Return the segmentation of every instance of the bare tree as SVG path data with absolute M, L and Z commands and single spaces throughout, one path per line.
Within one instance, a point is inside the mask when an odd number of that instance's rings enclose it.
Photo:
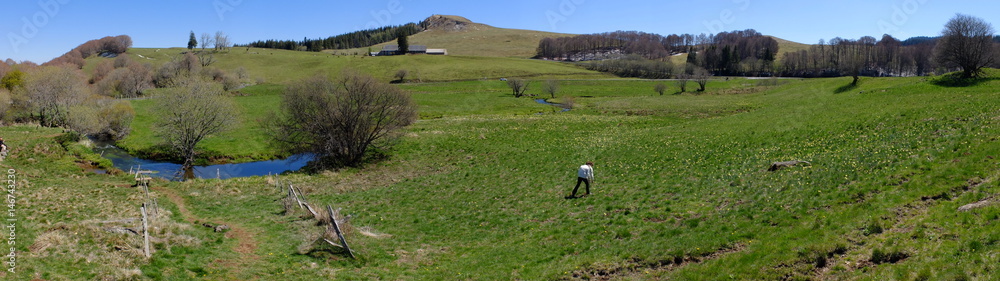
M 676 85 L 679 87 L 680 93 L 686 92 L 686 88 L 689 81 L 690 81 L 691 77 L 689 74 L 683 73 L 678 75 L 676 80 L 675 81 Z
M 399 82 L 400 83 L 405 83 L 405 77 L 409 75 L 409 71 L 404 69 L 399 69 L 394 76 Z
M 105 98 L 103 99 L 92 99 L 84 103 L 72 106 L 69 111 L 70 119 L 69 117 L 68 127 L 82 134 L 95 137 L 104 140 L 118 140 L 123 138 L 129 134 L 130 130 L 130 125 L 136 114 L 128 101 Z
M 319 160 L 321 168 L 344 166 L 360 166 L 369 154 L 376 151 L 385 151 L 399 135 L 400 129 L 411 124 L 416 119 L 416 107 L 408 94 L 398 88 L 376 80 L 371 77 L 353 73 L 345 73 L 342 78 L 335 82 L 327 77 L 317 76 L 292 85 L 286 90 L 282 104 L 282 115 L 274 117 L 268 127 L 277 142 L 290 153 L 313 152 Z
M 211 46 L 215 44 L 214 38 L 208 33 L 202 33 L 200 37 L 201 38 L 200 42 L 202 51 L 204 51 L 206 47 Z
M 219 51 L 223 51 L 230 47 L 229 37 L 225 33 L 221 31 L 217 31 L 215 34 L 214 39 L 214 46 L 215 50 Z
M 183 80 L 177 87 L 166 90 L 155 102 L 159 119 L 156 125 L 158 134 L 166 143 L 183 161 L 182 167 L 187 170 L 193 167 L 197 145 L 210 135 L 224 131 L 238 123 L 240 114 L 237 106 L 233 100 L 225 94 L 219 86 L 208 82 L 194 79 Z
M 694 71 L 693 77 L 699 86 L 699 92 L 702 92 L 706 90 L 706 86 L 708 81 L 709 81 L 711 74 L 706 69 L 702 68 L 699 68 Z
M 546 80 L 542 87 L 543 92 L 549 94 L 551 98 L 556 98 L 555 94 L 559 91 L 560 87 L 559 82 L 556 80 Z
M 667 85 L 665 83 L 661 82 L 657 82 L 654 86 L 654 90 L 662 96 L 666 90 L 667 89 Z
M 960 67 L 963 71 L 962 76 L 966 78 L 978 77 L 983 74 L 983 68 L 993 63 L 996 59 L 996 51 L 993 41 L 995 31 L 992 25 L 980 18 L 962 14 L 958 14 L 946 24 L 942 34 L 942 38 L 936 49 L 937 60 L 943 64 Z
M 513 78 L 507 80 L 508 87 L 511 89 L 515 98 L 518 98 L 524 95 L 524 93 L 528 88 L 529 82 L 523 79 L 517 78 Z
M 97 83 L 98 94 L 101 94 L 114 97 L 133 98 L 141 96 L 144 91 L 153 87 L 151 70 L 146 66 L 134 63 L 130 66 L 116 69 L 109 74 L 104 79 Z
M 28 107 L 36 116 L 43 126 L 61 126 L 66 124 L 69 107 L 80 102 L 90 94 L 84 78 L 80 72 L 66 67 L 52 66 L 42 68 L 28 76 L 24 89 Z
M 200 63 L 202 67 L 210 66 L 212 64 L 216 61 L 213 54 L 206 52 L 199 52 L 197 56 Z
M 234 71 L 234 73 L 238 79 L 247 79 L 249 78 L 249 74 L 246 68 L 242 66 L 238 66 Z

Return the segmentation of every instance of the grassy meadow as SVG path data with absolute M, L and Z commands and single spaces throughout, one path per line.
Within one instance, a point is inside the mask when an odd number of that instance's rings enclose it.
M 494 80 L 505 77 L 527 77 L 543 79 L 597 79 L 614 78 L 610 75 L 587 70 L 572 64 L 502 57 L 483 57 L 452 55 L 444 56 L 418 55 L 375 57 L 363 56 L 368 51 L 346 56 L 326 53 L 253 48 L 233 48 L 228 51 L 215 53 L 213 58 L 217 61 L 209 66 L 231 72 L 240 67 L 244 67 L 251 79 L 259 79 L 264 83 L 283 84 L 292 83 L 314 75 L 338 75 L 345 69 L 351 69 L 368 74 L 385 81 L 395 80 L 394 76 L 398 70 L 403 69 L 410 71 L 409 79 L 431 82 L 476 80 L 481 79 Z M 134 48 L 129 50 L 130 57 L 135 61 L 147 63 L 156 68 L 165 63 L 178 58 L 188 50 L 183 48 Z M 88 70 L 104 58 L 90 59 Z
M 573 100 L 576 108 L 564 113 L 526 98 L 514 99 L 501 81 L 485 80 L 400 85 L 418 102 L 421 119 L 409 128 L 389 159 L 363 167 L 308 175 L 153 183 L 153 195 L 168 212 L 154 236 L 154 256 L 147 261 L 136 254 L 136 235 L 106 233 L 96 222 L 136 216 L 142 193 L 129 187 L 129 176 L 86 174 L 80 164 L 96 162 L 76 143 L 64 148 L 53 140 L 60 130 L 25 127 L 0 128 L 15 151 L 1 166 L 18 170 L 24 198 L 21 276 L 48 279 L 92 279 L 102 276 L 142 279 L 314 280 L 318 278 L 360 279 L 501 280 L 601 279 L 758 280 L 989 280 L 997 276 L 1000 209 L 995 205 L 962 212 L 957 208 L 997 195 L 1000 107 L 996 79 L 965 87 L 938 86 L 931 77 L 908 78 L 864 78 L 858 88 L 845 87 L 852 79 L 713 80 L 707 92 L 659 95 L 653 91 L 654 80 L 564 80 L 555 101 Z M 295 184 L 314 205 L 331 205 L 352 216 L 347 239 L 360 258 L 351 259 L 336 251 L 302 252 L 321 230 L 300 211 L 285 215 L 276 181 Z M 205 142 L 205 149 L 223 155 L 267 155 L 269 151 L 250 121 L 240 129 Z M 260 116 L 279 101 L 281 85 L 248 87 L 238 99 L 247 117 Z M 596 180 L 591 196 L 567 201 L 578 165 L 594 160 Z M 151 121 L 140 116 L 128 142 L 137 147 L 151 136 L 140 128 Z M 769 172 L 771 162 L 801 160 L 812 163 Z M 234 225 L 230 232 L 214 233 L 200 223 Z M 543 98 L 538 81 L 528 93 Z M 147 101 L 135 101 L 141 116 Z

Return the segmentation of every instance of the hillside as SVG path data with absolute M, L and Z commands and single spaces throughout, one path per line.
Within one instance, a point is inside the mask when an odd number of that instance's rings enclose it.
M 779 44 L 779 51 L 776 57 L 776 60 L 779 61 L 783 58 L 785 53 L 796 52 L 803 50 L 808 50 L 811 45 L 791 41 L 776 37 L 770 36 L 776 40 Z
M 500 81 L 471 81 L 406 85 L 423 111 L 435 114 L 409 127 L 390 158 L 363 168 L 309 175 L 176 182 L 154 181 L 150 197 L 159 200 L 163 215 L 156 215 L 152 259 L 141 257 L 141 236 L 108 231 L 134 225 L 144 193 L 129 186 L 131 177 L 88 174 L 77 164 L 95 156 L 71 144 L 69 152 L 53 140 L 62 130 L 22 126 L 0 128 L 15 149 L 2 167 L 15 169 L 27 185 L 19 234 L 19 275 L 51 280 L 88 279 L 110 276 L 120 279 L 224 279 L 228 280 L 405 279 L 547 280 L 564 279 L 639 280 L 994 280 L 1000 267 L 1000 236 L 995 231 L 1000 218 L 1000 207 L 993 203 L 1000 190 L 997 102 L 998 79 L 967 87 L 942 87 L 923 77 L 908 78 L 865 78 L 859 87 L 845 90 L 850 78 L 762 81 L 737 78 L 711 81 L 707 93 L 658 96 L 651 90 L 656 81 L 620 80 L 564 81 L 558 100 L 575 99 L 575 110 L 561 113 L 529 100 L 509 97 Z M 322 229 L 301 210 L 281 207 L 286 192 L 274 188 L 279 181 L 299 187 L 311 203 L 332 206 L 351 216 L 347 238 L 359 259 L 351 259 L 338 250 L 307 251 Z M 588 160 L 595 161 L 597 182 L 588 198 L 564 199 L 575 183 L 575 167 Z M 771 162 L 806 159 L 810 164 L 768 172 Z M 202 223 L 231 225 L 230 232 L 216 233 Z M 261 93 L 239 99 L 271 98 L 275 95 Z M 964 212 L 959 208 L 979 202 L 976 208 Z
M 430 48 L 447 48 L 450 55 L 467 56 L 527 58 L 534 56 L 540 40 L 547 37 L 561 37 L 573 35 L 538 31 L 500 28 L 474 22 L 461 16 L 452 16 L 434 15 L 424 21 L 430 24 L 426 30 L 410 37 L 409 42 L 414 45 L 426 45 Z M 372 47 L 376 51 L 386 44 L 395 44 L 394 41 Z M 345 52 L 341 50 L 331 50 L 331 52 L 338 53 Z M 367 51 L 367 49 L 356 49 L 356 51 Z
M 427 82 L 490 79 L 498 79 L 504 77 L 519 77 L 569 79 L 610 78 L 614 76 L 584 69 L 571 64 L 514 58 L 452 55 L 446 56 L 417 55 L 381 57 L 355 56 L 346 56 L 323 53 L 253 48 L 234 48 L 227 52 L 213 54 L 216 61 L 211 67 L 233 72 L 237 67 L 244 67 L 253 79 L 259 78 L 268 83 L 284 84 L 317 74 L 337 75 L 344 69 L 349 68 L 358 70 L 385 81 L 394 80 L 393 76 L 399 69 L 408 69 L 412 75 L 411 79 Z M 181 48 L 158 49 L 150 48 L 132 48 L 127 53 L 135 60 L 156 67 L 178 57 L 188 50 Z M 99 61 L 108 59 L 96 57 L 88 59 L 88 70 Z

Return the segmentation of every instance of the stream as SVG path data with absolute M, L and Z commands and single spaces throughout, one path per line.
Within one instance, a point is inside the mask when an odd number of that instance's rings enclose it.
M 542 104 L 554 106 L 563 109 L 559 112 L 566 112 L 571 110 L 570 108 L 566 108 L 563 104 L 555 103 L 548 102 L 547 100 L 543 99 L 535 99 L 535 102 Z
M 241 177 L 261 176 L 299 170 L 314 158 L 309 154 L 302 154 L 280 160 L 275 160 L 230 164 L 225 164 L 202 166 L 195 166 L 191 174 L 187 174 L 187 178 L 218 179 L 225 179 Z M 152 176 L 172 180 L 180 180 L 185 178 L 180 164 L 138 158 L 128 154 L 125 150 L 110 144 L 98 144 L 94 146 L 94 151 L 100 154 L 105 158 L 111 160 L 115 168 L 125 171 L 139 169 L 153 171 Z M 93 172 L 100 173 L 104 171 L 97 170 Z

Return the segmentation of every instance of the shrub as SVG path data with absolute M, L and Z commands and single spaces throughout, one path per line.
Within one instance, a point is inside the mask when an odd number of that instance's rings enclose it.
M 23 87 L 25 82 L 25 76 L 24 72 L 15 69 L 15 70 L 7 72 L 0 80 L 0 85 L 10 91 L 14 91 L 14 89 L 19 87 Z

